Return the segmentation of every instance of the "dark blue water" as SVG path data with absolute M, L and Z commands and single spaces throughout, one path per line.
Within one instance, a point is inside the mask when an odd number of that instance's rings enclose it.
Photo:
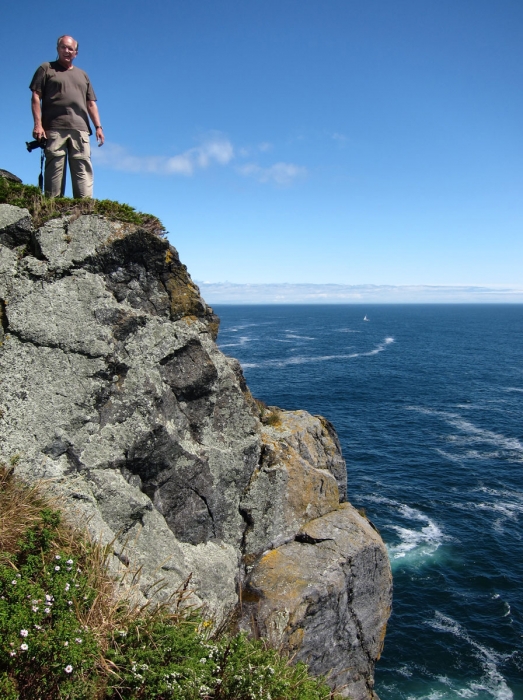
M 337 428 L 348 467 L 349 497 L 354 506 L 364 507 L 388 545 L 394 577 L 394 605 L 382 658 L 376 668 L 377 689 L 382 700 L 442 700 L 460 698 L 523 700 L 523 306 L 397 306 L 221 306 L 216 309 L 222 320 L 219 343 L 224 352 L 240 359 L 252 394 L 270 404 L 289 409 L 301 408 L 326 416 Z

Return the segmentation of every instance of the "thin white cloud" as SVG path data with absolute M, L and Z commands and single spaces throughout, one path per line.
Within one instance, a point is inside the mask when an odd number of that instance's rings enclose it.
M 92 156 L 98 166 L 131 173 L 148 173 L 164 175 L 177 175 L 189 177 L 214 165 L 227 166 L 237 157 L 247 157 L 251 151 L 245 147 L 235 148 L 229 139 L 219 133 L 213 133 L 198 145 L 173 156 L 146 156 L 134 155 L 121 145 L 107 142 L 102 149 L 94 149 Z M 308 172 L 305 167 L 283 162 L 279 162 L 266 167 L 251 162 L 236 168 L 237 172 L 244 176 L 252 177 L 261 183 L 273 183 L 283 186 L 288 186 L 298 179 L 306 176 Z M 257 151 L 268 151 L 273 147 L 268 141 L 257 145 Z
M 248 284 L 197 282 L 206 301 L 211 304 L 295 303 L 299 304 L 330 303 L 460 303 L 523 303 L 523 288 L 495 286 L 487 286 L 387 285 L 361 285 L 289 283 L 273 284 Z
M 268 167 L 262 167 L 253 163 L 247 164 L 238 168 L 238 172 L 245 176 L 254 178 L 263 183 L 273 182 L 279 185 L 290 185 L 296 180 L 304 177 L 309 173 L 305 167 L 289 163 L 280 162 Z
M 117 170 L 137 173 L 141 172 L 158 174 L 191 176 L 198 170 L 205 170 L 213 164 L 226 165 L 234 158 L 234 147 L 228 139 L 220 135 L 216 135 L 208 138 L 199 145 L 174 156 L 137 156 L 130 153 L 123 147 L 117 144 L 106 143 L 103 148 L 94 150 L 92 156 L 98 165 Z

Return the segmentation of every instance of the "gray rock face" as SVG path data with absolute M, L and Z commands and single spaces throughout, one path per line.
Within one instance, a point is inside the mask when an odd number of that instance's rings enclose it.
M 0 177 L 2 177 L 10 181 L 18 183 L 22 183 L 22 181 L 19 177 L 8 171 L 3 169 L 0 169 Z
M 378 535 L 345 501 L 347 476 L 334 429 L 326 420 L 303 412 L 281 412 L 278 425 L 262 425 L 237 361 L 223 355 L 215 344 L 219 321 L 203 300 L 169 243 L 133 225 L 111 222 L 96 216 L 54 220 L 33 232 L 28 211 L 0 204 L 0 460 L 19 455 L 18 472 L 29 480 L 47 478 L 74 520 L 114 547 L 114 572 L 142 568 L 141 594 L 152 596 L 160 578 L 164 584 L 160 597 L 170 595 L 190 577 L 195 602 L 202 602 L 219 621 L 234 609 L 243 628 L 251 624 L 310 663 L 316 673 L 332 672 L 331 681 L 359 698 L 371 698 L 373 665 L 380 652 L 390 605 L 390 571 L 384 546 Z

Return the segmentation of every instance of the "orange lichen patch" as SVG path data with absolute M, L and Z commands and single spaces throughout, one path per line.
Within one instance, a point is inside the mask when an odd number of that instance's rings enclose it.
M 184 268 L 181 266 L 175 269 L 171 269 L 170 274 L 165 283 L 170 299 L 171 319 L 176 320 L 185 316 L 201 316 L 203 311 L 203 306 L 196 285 L 193 284 Z
M 218 321 L 213 321 L 208 323 L 208 329 L 211 336 L 215 342 L 218 336 L 220 322 L 217 320 Z
M 273 430 L 262 430 L 262 442 L 265 449 L 264 464 L 268 467 L 279 467 L 284 473 L 285 488 L 284 505 L 288 522 L 295 521 L 298 525 L 337 509 L 339 502 L 339 491 L 337 483 L 333 475 L 325 469 L 318 469 L 301 455 L 293 442 L 285 439 L 276 439 Z M 288 429 L 287 413 L 282 413 L 282 430 Z
M 379 650 L 377 655 L 376 660 L 379 660 L 381 656 L 383 650 L 384 644 L 387 628 L 387 623 L 385 623 L 382 628 L 379 639 Z M 391 607 L 387 605 L 387 609 L 385 617 L 388 619 L 391 613 Z
M 301 647 L 303 643 L 304 635 L 304 631 L 302 628 L 298 628 L 289 636 L 288 641 L 288 645 L 290 649 L 297 649 Z
M 263 599 L 270 599 L 273 606 L 279 609 L 293 610 L 303 598 L 304 591 L 310 584 L 305 572 L 301 570 L 300 564 L 294 557 L 290 557 L 283 547 L 267 552 L 258 562 L 255 575 L 251 580 L 251 590 L 258 591 L 263 591 Z

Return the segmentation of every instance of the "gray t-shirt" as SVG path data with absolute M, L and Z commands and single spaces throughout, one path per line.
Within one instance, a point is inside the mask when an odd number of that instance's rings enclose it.
M 97 99 L 87 74 L 82 70 L 74 66 L 70 69 L 65 68 L 57 61 L 43 63 L 36 71 L 29 87 L 32 91 L 36 91 L 42 96 L 42 125 L 44 130 L 53 129 L 73 129 L 92 132 L 90 126 L 86 103 Z

